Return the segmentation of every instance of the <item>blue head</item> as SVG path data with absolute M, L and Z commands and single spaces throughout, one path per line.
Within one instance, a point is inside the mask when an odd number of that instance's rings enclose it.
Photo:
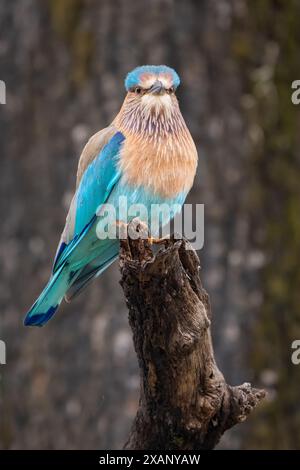
M 140 91 L 157 93 L 170 92 L 174 92 L 180 83 L 180 79 L 175 70 L 164 65 L 154 66 L 156 65 L 147 65 L 145 66 L 141 66 L 136 68 L 128 74 L 125 80 L 125 87 L 127 91 Z

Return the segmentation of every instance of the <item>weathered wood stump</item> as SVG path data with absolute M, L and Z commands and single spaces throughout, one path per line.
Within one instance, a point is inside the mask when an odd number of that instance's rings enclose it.
M 153 254 L 149 241 L 140 239 L 134 240 L 128 238 L 121 241 L 120 257 L 121 283 L 129 310 L 129 320 L 133 333 L 133 340 L 138 359 L 141 379 L 139 408 L 128 439 L 125 449 L 160 450 L 198 450 L 214 448 L 226 430 L 245 420 L 247 416 L 265 396 L 265 392 L 254 388 L 248 383 L 233 387 L 227 384 L 215 361 L 210 328 L 212 318 L 209 297 L 203 288 L 199 275 L 200 265 L 199 258 L 187 241 L 170 239 L 166 241 L 157 253 Z

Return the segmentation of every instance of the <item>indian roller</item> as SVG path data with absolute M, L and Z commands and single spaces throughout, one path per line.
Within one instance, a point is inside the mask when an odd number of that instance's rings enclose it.
M 109 203 L 118 210 L 120 197 L 126 198 L 128 206 L 135 204 L 142 204 L 150 210 L 152 204 L 166 204 L 181 208 L 194 180 L 197 164 L 197 151 L 193 140 L 181 113 L 176 95 L 176 90 L 181 81 L 175 70 L 164 65 L 156 66 L 138 66 L 126 76 L 125 82 L 126 96 L 119 112 L 111 124 L 91 137 L 84 148 L 79 160 L 75 193 L 72 199 L 53 265 L 52 273 L 48 283 L 25 317 L 24 325 L 43 326 L 54 315 L 64 297 L 68 302 L 86 287 L 92 280 L 100 275 L 119 255 L 119 238 L 99 238 L 97 234 L 97 225 L 103 214 L 100 209 Z M 127 214 L 117 222 L 129 223 L 131 218 Z

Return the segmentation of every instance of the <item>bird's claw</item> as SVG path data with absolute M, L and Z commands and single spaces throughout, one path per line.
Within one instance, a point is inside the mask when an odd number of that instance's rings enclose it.
M 163 244 L 169 239 L 165 238 L 161 238 L 149 237 L 148 240 L 151 245 L 154 244 Z

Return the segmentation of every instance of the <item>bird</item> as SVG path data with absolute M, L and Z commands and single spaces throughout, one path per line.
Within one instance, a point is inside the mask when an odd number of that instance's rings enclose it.
M 180 210 L 193 184 L 196 172 L 198 159 L 197 150 L 193 139 L 181 113 L 176 93 L 181 80 L 174 69 L 165 65 L 145 65 L 137 67 L 126 75 L 124 83 L 126 94 L 119 112 L 110 125 L 92 136 L 83 149 L 78 165 L 75 190 L 55 257 L 49 282 L 26 315 L 24 321 L 24 326 L 43 326 L 52 318 L 64 298 L 68 303 L 89 285 L 91 281 L 101 275 L 118 257 L 120 241 L 118 237 L 112 238 L 98 237 L 97 226 L 104 216 L 103 211 L 107 205 L 116 208 L 116 218 L 120 211 L 120 200 L 126 200 L 129 206 L 136 204 L 142 204 L 150 211 L 152 204 L 167 204 Z M 115 223 L 129 223 L 131 219 L 127 212 Z M 170 212 L 169 218 L 174 217 L 176 210 Z

